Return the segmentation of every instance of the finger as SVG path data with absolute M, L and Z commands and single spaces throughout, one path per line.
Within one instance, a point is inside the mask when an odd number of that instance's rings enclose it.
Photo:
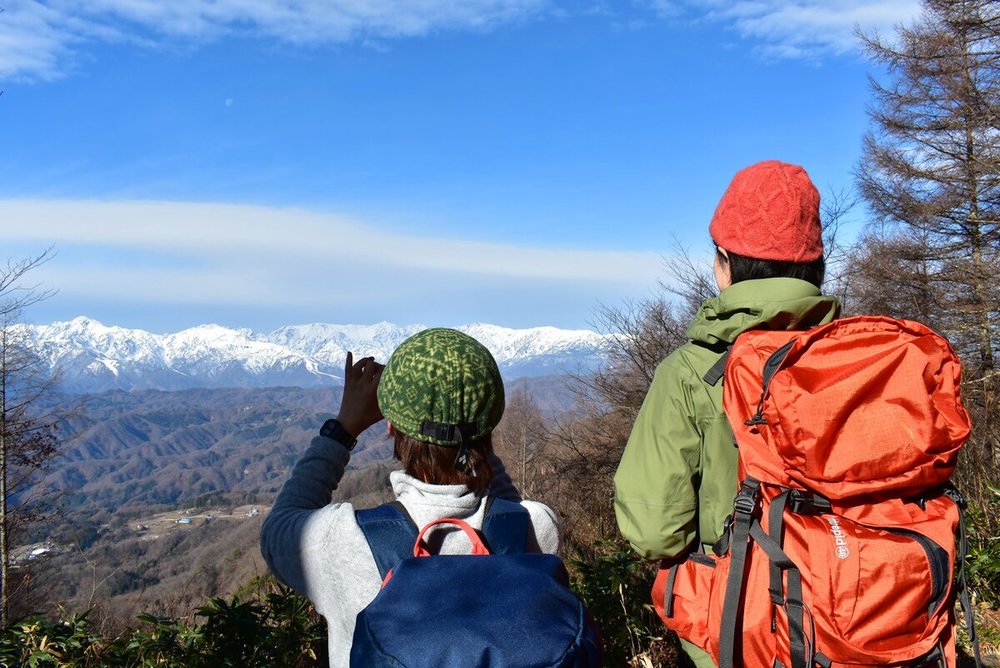
M 382 366 L 376 362 L 375 362 L 373 357 L 369 357 L 371 358 L 367 358 L 367 362 L 364 370 L 364 374 L 367 379 L 372 379 Z
M 365 379 L 365 366 L 369 358 L 365 357 L 358 360 L 352 367 L 352 379 L 355 381 L 361 381 Z
M 372 359 L 371 357 L 364 357 L 355 364 L 355 371 L 359 379 L 367 377 L 370 373 L 369 369 Z
M 345 372 L 344 376 L 346 381 L 351 372 L 353 365 L 353 355 L 351 351 L 348 351 L 347 354 L 345 368 Z

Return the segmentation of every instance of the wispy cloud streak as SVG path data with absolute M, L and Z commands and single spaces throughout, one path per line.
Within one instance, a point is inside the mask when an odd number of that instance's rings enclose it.
M 310 260 L 355 260 L 364 255 L 366 264 L 501 276 L 563 280 L 611 281 L 632 280 L 636 273 L 644 273 L 658 262 L 656 254 L 532 247 L 511 244 L 391 234 L 349 219 L 301 210 L 226 204 L 21 200 L 0 200 L 0 218 L 9 223 L 0 234 L 0 239 L 34 240 L 150 250 L 165 250 L 198 255 L 222 253 L 285 255 Z
M 694 14 L 704 19 L 729 25 L 743 38 L 758 42 L 757 50 L 762 56 L 778 58 L 815 58 L 832 53 L 841 54 L 858 48 L 854 33 L 856 26 L 865 31 L 887 31 L 899 24 L 910 22 L 920 14 L 919 0 L 778 0 L 649 0 L 651 6 L 667 19 Z
M 233 34 L 254 35 L 292 44 L 325 44 L 419 36 L 442 30 L 480 30 L 550 14 L 566 14 L 571 5 L 550 0 L 314 0 L 303 2 L 296 0 L 92 0 L 84 4 L 73 0 L 9 0 L 0 23 L 0 77 L 51 79 L 60 77 L 72 66 L 73 56 L 91 42 L 127 42 L 150 45 L 177 39 L 200 43 Z M 759 42 L 758 52 L 771 57 L 813 57 L 855 49 L 854 27 L 883 30 L 916 17 L 921 6 L 917 0 L 645 0 L 646 6 L 670 20 L 712 20 L 731 26 L 741 37 Z
M 378 39 L 424 35 L 440 29 L 483 29 L 534 15 L 547 5 L 547 0 L 336 0 L 276 0 L 268 2 L 255 0 L 92 0 L 84 4 L 73 0 L 10 0 L 0 23 L 0 76 L 46 79 L 62 76 L 70 56 L 83 44 L 94 40 L 154 43 L 170 37 L 202 41 L 236 33 L 262 36 L 289 43 L 338 43 L 356 39 Z
M 53 244 L 70 259 L 50 263 L 44 280 L 64 293 L 150 301 L 235 304 L 318 303 L 329 299 L 333 290 L 345 298 L 380 299 L 386 292 L 433 292 L 420 286 L 464 283 L 502 287 L 506 282 L 571 285 L 585 294 L 595 286 L 652 285 L 662 268 L 662 258 L 654 252 L 599 251 L 540 247 L 389 233 L 350 219 L 300 210 L 222 204 L 19 200 L 0 200 L 0 244 Z

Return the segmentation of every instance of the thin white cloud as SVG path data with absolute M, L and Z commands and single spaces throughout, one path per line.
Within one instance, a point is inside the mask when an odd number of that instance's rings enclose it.
M 309 0 L 92 0 L 84 4 L 73 0 L 8 0 L 0 20 L 0 77 L 51 79 L 62 76 L 89 42 L 131 42 L 147 46 L 178 39 L 200 42 L 235 34 L 250 34 L 293 44 L 329 44 L 356 40 L 369 44 L 387 38 L 422 36 L 440 30 L 479 30 L 548 13 L 553 16 L 603 11 L 622 26 L 631 25 L 621 14 L 600 2 L 581 8 L 551 0 Z M 921 0 L 637 0 L 665 19 L 674 20 L 704 19 L 729 25 L 742 37 L 759 42 L 759 52 L 774 57 L 814 57 L 829 53 L 843 53 L 856 47 L 853 28 L 884 31 L 919 15 Z M 643 20 L 632 18 L 631 23 L 637 25 Z
M 442 29 L 482 29 L 531 16 L 546 6 L 548 0 L 319 0 L 170 0 L 91 0 L 85 4 L 73 0 L 10 0 L 0 22 L 0 76 L 42 79 L 56 78 L 63 73 L 70 56 L 83 44 L 92 40 L 154 43 L 163 39 L 180 38 L 199 41 L 218 38 L 232 33 L 253 34 L 291 43 L 337 43 L 352 40 L 418 36 Z
M 332 290 L 379 299 L 379 294 L 402 288 L 419 293 L 421 283 L 474 283 L 501 286 L 507 281 L 576 285 L 582 293 L 598 285 L 651 285 L 662 271 L 662 259 L 654 252 L 599 251 L 525 246 L 511 244 L 394 234 L 341 217 L 299 210 L 223 204 L 22 200 L 0 200 L 0 245 L 51 244 L 72 260 L 55 262 L 46 267 L 44 282 L 66 294 L 128 300 L 243 304 L 318 303 L 328 299 Z
M 11 9 L 0 15 L 0 78 L 24 74 L 45 78 L 49 78 L 58 71 L 59 61 L 66 56 L 72 45 L 78 38 L 67 30 L 57 30 L 52 24 L 56 21 L 55 13 L 41 5 L 24 9 L 29 11 L 19 11 L 20 5 L 12 5 Z
M 70 264 L 60 261 L 57 257 L 36 272 L 43 286 L 57 288 L 60 295 L 83 301 L 99 298 L 109 300 L 134 303 L 181 303 L 189 305 L 213 305 L 223 303 L 230 306 L 248 307 L 300 302 L 311 303 L 315 301 L 305 297 L 315 296 L 307 284 L 304 289 L 290 290 L 285 282 L 272 279 L 252 265 L 246 265 L 239 272 L 232 262 L 220 261 L 214 267 L 193 269 L 189 267 L 171 270 L 158 267 L 112 266 L 96 266 L 90 263 Z
M 553 0 L 308 0 L 92 0 L 83 4 L 76 0 L 8 0 L 0 20 L 0 77 L 51 79 L 62 76 L 89 42 L 131 42 L 148 46 L 172 39 L 206 41 L 232 34 L 251 34 L 293 44 L 325 44 L 420 36 L 440 30 L 479 30 L 548 13 L 554 16 L 602 11 L 617 21 L 623 20 L 619 13 L 600 3 L 570 11 Z M 759 42 L 758 50 L 765 55 L 786 58 L 813 57 L 855 49 L 854 27 L 884 31 L 919 15 L 921 0 L 637 0 L 664 18 L 677 21 L 706 19 L 731 26 L 741 37 Z
M 776 58 L 792 58 L 815 57 L 831 53 L 839 54 L 855 50 L 858 45 L 854 32 L 856 26 L 865 31 L 888 32 L 897 25 L 912 22 L 921 12 L 920 0 L 770 0 L 648 0 L 651 7 L 665 17 L 676 18 L 684 9 L 706 19 L 730 25 L 741 37 L 759 42 L 758 50 L 761 54 Z

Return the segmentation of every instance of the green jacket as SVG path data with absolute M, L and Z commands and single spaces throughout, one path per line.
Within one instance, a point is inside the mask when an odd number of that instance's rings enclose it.
M 720 538 L 725 517 L 730 513 L 737 483 L 737 455 L 732 432 L 722 408 L 722 381 L 713 386 L 702 379 L 737 335 L 749 329 L 805 329 L 832 321 L 840 313 L 837 299 L 822 295 L 816 287 L 799 279 L 777 278 L 739 282 L 703 304 L 687 332 L 690 342 L 677 349 L 660 364 L 636 420 L 615 476 L 615 511 L 620 530 L 636 551 L 650 560 L 677 556 L 697 543 L 708 546 Z

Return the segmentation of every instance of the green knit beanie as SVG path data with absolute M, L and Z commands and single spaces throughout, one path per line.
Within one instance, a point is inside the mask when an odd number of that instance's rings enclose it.
M 381 411 L 398 431 L 416 440 L 441 446 L 458 447 L 464 442 L 476 440 L 490 433 L 501 419 L 505 404 L 503 383 L 496 363 L 491 353 L 480 343 L 471 337 L 453 329 L 435 328 L 422 331 L 405 340 L 392 354 L 382 374 L 377 393 Z

